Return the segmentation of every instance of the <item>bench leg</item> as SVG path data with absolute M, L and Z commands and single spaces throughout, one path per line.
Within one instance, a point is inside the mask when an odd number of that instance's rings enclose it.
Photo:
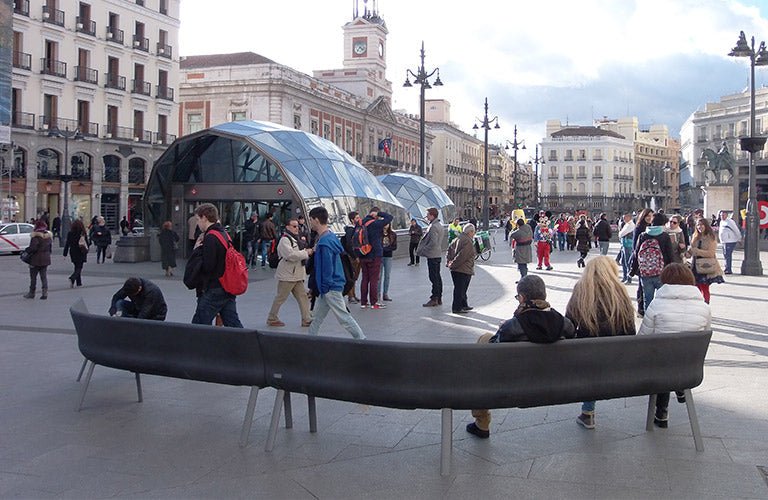
M 703 441 L 701 435 L 697 416 L 691 390 L 689 388 L 684 390 L 686 401 L 686 405 L 695 445 L 696 450 L 700 452 L 704 451 Z
M 143 395 L 141 385 L 140 375 L 138 372 L 134 372 L 135 376 L 136 383 L 137 389 L 138 401 L 139 403 L 143 402 Z
M 285 423 L 285 429 L 292 429 L 293 421 L 292 417 L 291 394 L 290 392 L 284 392 L 284 401 Z
M 654 426 L 655 410 L 657 395 L 652 393 L 649 398 L 647 413 L 646 426 L 646 431 L 650 432 L 654 430 Z
M 240 447 L 245 447 L 247 444 L 252 424 L 253 416 L 259 390 L 259 386 L 252 386 L 251 389 L 244 421 L 241 431 L 240 442 Z
M 85 381 L 82 387 L 79 402 L 76 411 L 80 411 L 92 376 L 95 366 L 95 362 L 90 362 L 86 376 Z
M 452 433 L 453 429 L 452 418 L 452 409 L 448 408 L 443 408 L 441 411 L 441 463 L 440 468 L 441 476 L 446 476 L 450 474 L 451 465 L 452 443 Z
M 317 433 L 317 424 L 316 405 L 315 396 L 308 396 L 308 405 L 309 427 L 310 433 Z
M 79 382 L 81 382 L 80 381 L 85 369 L 88 362 L 87 358 L 86 360 L 85 358 L 82 364 L 78 375 L 76 381 Z
M 271 418 L 271 421 L 265 449 L 266 452 L 271 452 L 273 448 L 279 423 L 280 415 L 285 394 L 284 390 L 278 390 L 276 396 Z

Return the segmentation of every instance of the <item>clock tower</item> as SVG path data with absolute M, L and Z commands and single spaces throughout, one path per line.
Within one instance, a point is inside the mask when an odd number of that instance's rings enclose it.
M 388 30 L 383 19 L 379 14 L 376 0 L 363 0 L 362 13 L 359 8 L 360 0 L 354 0 L 352 20 L 343 26 L 344 47 L 343 70 L 314 70 L 315 77 L 361 96 L 371 101 L 383 96 L 391 101 L 392 85 L 386 78 L 386 60 L 387 52 L 386 45 Z

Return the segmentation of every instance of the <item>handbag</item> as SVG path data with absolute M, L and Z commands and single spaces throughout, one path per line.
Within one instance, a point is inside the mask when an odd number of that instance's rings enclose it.
M 713 258 L 700 258 L 698 257 L 694 259 L 694 264 L 696 273 L 702 275 L 713 274 L 717 268 L 717 259 Z
M 33 253 L 29 252 L 27 248 L 21 252 L 20 257 L 21 261 L 25 263 L 26 264 L 30 264 L 32 259 Z
M 89 248 L 87 240 L 84 234 L 82 235 L 81 235 L 78 243 L 81 253 L 86 254 L 88 253 Z
M 106 255 L 106 259 L 111 259 L 112 257 L 111 245 L 107 247 Z

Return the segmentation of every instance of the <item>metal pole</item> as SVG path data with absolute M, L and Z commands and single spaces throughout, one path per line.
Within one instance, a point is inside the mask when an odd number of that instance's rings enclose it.
M 68 158 L 68 147 L 69 133 L 68 126 L 65 130 L 64 138 L 65 142 L 65 149 L 63 175 L 61 181 L 63 184 L 63 206 L 61 219 L 60 238 L 60 245 L 62 248 L 65 244 L 67 235 L 71 226 L 71 222 L 69 214 L 68 195 L 68 174 L 67 170 Z
M 746 207 L 747 215 L 744 259 L 741 268 L 741 275 L 762 276 L 763 271 L 759 253 L 759 225 L 758 206 L 756 198 L 756 175 L 754 161 L 754 148 L 750 146 L 748 161 L 748 198 Z M 750 123 L 749 136 L 752 141 L 755 137 L 755 62 L 756 56 L 754 48 L 754 37 L 752 37 L 752 52 L 750 56 Z
M 513 156 L 514 166 L 513 181 L 514 179 L 513 198 L 513 210 L 518 208 L 518 167 L 517 154 L 518 150 L 517 135 L 517 129 L 515 124 L 514 128 L 513 139 L 513 148 L 514 152 Z
M 534 206 L 538 208 L 539 205 L 538 200 L 538 182 L 539 170 L 538 170 L 540 159 L 538 155 L 538 143 L 535 148 L 535 166 L 534 189 Z
M 488 231 L 489 227 L 488 184 L 488 139 L 488 133 L 490 126 L 488 119 L 488 103 L 486 97 L 485 102 L 485 112 L 483 124 L 485 133 L 484 136 L 484 189 L 483 212 L 483 228 Z
M 419 174 L 421 177 L 425 177 L 425 165 L 426 161 L 425 140 L 425 84 L 423 81 L 420 87 L 420 157 Z M 424 53 L 422 47 L 422 72 L 423 70 Z

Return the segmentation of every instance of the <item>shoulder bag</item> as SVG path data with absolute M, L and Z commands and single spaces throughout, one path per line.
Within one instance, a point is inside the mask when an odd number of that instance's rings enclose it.
M 717 259 L 713 258 L 708 258 L 696 257 L 694 260 L 694 268 L 697 274 L 704 275 L 712 274 L 716 272 L 717 266 Z M 702 243 L 699 239 L 697 246 L 697 248 L 701 249 Z

